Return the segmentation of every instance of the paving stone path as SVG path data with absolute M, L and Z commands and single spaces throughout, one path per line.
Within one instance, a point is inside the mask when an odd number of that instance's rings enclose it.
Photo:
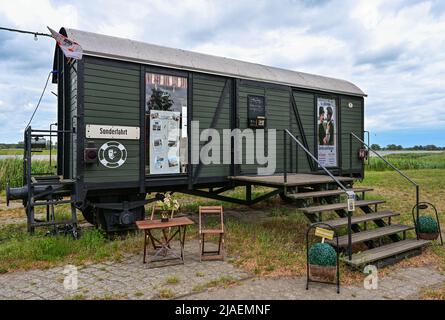
M 201 290 L 211 282 L 217 282 L 223 278 L 236 280 L 248 278 L 250 275 L 227 262 L 217 261 L 211 261 L 199 262 L 198 243 L 194 241 L 189 241 L 185 248 L 185 265 L 175 265 L 163 266 L 159 268 L 150 268 L 142 263 L 142 254 L 136 255 L 130 255 L 124 258 L 122 262 L 107 262 L 79 267 L 77 272 L 78 290 L 65 290 L 64 284 L 65 276 L 64 271 L 66 267 L 58 267 L 45 270 L 34 270 L 10 273 L 0 275 L 0 299 L 133 299 L 152 299 L 159 298 L 159 294 L 163 293 L 167 299 L 170 295 L 179 296 L 191 293 L 195 290 Z M 177 283 L 167 283 L 168 278 L 175 279 Z M 178 248 L 177 243 L 172 243 Z
M 352 286 L 342 286 L 340 294 L 336 294 L 336 287 L 332 285 L 326 285 L 315 283 L 310 283 L 309 291 L 305 289 L 307 280 L 303 277 L 293 278 L 261 279 L 253 279 L 244 281 L 239 285 L 230 287 L 226 289 L 220 288 L 191 295 L 183 298 L 196 300 L 207 299 L 256 299 L 261 300 L 284 299 L 304 299 L 308 300 L 313 299 L 322 300 L 327 299 L 344 300 L 354 299 L 367 300 L 400 299 L 419 299 L 422 288 L 429 288 L 440 287 L 445 284 L 445 275 L 432 267 L 414 267 L 401 270 L 379 280 L 377 289 L 373 290 L 368 290 L 361 286 L 356 285 Z

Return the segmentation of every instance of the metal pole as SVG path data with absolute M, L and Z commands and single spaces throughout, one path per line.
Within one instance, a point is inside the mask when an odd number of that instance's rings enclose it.
M 416 232 L 417 240 L 419 240 L 418 228 L 419 214 L 419 202 L 420 194 L 419 185 L 416 185 L 416 224 L 415 222 Z
M 349 136 L 349 151 L 350 155 L 349 162 L 349 169 L 350 177 L 352 177 L 352 133 L 350 133 Z
M 49 141 L 50 139 L 50 144 L 49 148 L 50 146 L 49 154 L 50 158 L 49 161 L 49 165 L 51 168 L 52 160 L 52 128 L 53 124 L 50 124 L 50 134 Z
M 349 211 L 348 209 L 348 257 L 350 261 L 352 258 L 352 231 L 351 233 L 352 225 L 352 211 Z
M 284 166 L 284 182 L 286 185 L 287 181 L 287 146 L 287 134 L 285 130 L 283 132 L 283 145 L 284 143 L 283 150 L 283 154 L 284 160 L 283 158 Z
M 299 151 L 299 147 L 297 144 L 296 149 L 296 171 L 294 172 L 298 173 L 299 169 L 299 154 L 298 149 Z M 298 136 L 295 137 L 298 139 Z

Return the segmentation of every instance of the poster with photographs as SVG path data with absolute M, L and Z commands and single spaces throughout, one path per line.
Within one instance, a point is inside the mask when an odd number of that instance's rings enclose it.
M 180 112 L 170 111 L 150 110 L 149 117 L 150 115 L 150 174 L 161 174 L 180 173 L 179 154 L 180 122 Z
M 317 116 L 318 120 L 317 125 L 318 159 L 321 164 L 326 167 L 337 167 L 337 150 L 336 105 L 336 101 L 333 99 L 317 98 Z

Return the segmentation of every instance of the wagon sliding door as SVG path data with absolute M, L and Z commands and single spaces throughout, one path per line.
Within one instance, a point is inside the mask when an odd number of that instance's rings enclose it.
M 187 147 L 188 143 L 187 130 L 187 121 L 188 81 L 187 74 L 169 72 L 161 70 L 146 70 L 145 75 L 145 110 L 146 132 L 146 160 L 145 169 L 146 175 L 181 174 L 185 174 L 187 170 Z
M 193 86 L 192 91 L 193 111 L 193 115 L 192 119 L 195 125 L 199 120 L 199 134 L 201 135 L 203 130 L 211 128 L 216 129 L 220 137 L 219 145 L 220 149 L 219 158 L 212 151 L 207 154 L 215 160 L 208 164 L 203 164 L 200 159 L 199 164 L 193 164 L 192 178 L 193 183 L 225 181 L 230 174 L 230 165 L 223 162 L 223 152 L 232 152 L 229 150 L 224 150 L 223 143 L 223 129 L 232 129 L 233 123 L 231 114 L 232 110 L 232 88 L 233 82 L 231 79 L 217 76 L 198 74 L 193 74 Z M 211 139 L 205 139 L 205 137 L 200 137 L 205 140 L 199 142 L 193 141 L 191 153 L 196 156 Z

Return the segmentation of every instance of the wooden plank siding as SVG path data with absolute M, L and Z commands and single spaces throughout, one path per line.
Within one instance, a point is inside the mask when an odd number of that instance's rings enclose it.
M 342 168 L 343 172 L 349 172 L 350 160 L 350 140 L 349 133 L 353 132 L 364 141 L 363 132 L 364 109 L 362 99 L 343 96 L 341 99 L 341 134 Z M 360 172 L 362 165 L 362 161 L 358 159 L 358 151 L 361 145 L 356 139 L 352 139 L 352 168 L 353 172 Z M 350 102 L 354 105 L 351 109 L 348 106 Z
M 267 129 L 276 129 L 276 172 L 280 173 L 284 171 L 284 163 L 283 152 L 284 150 L 283 129 L 289 129 L 289 116 L 290 106 L 289 102 L 290 100 L 288 87 L 283 86 L 279 88 L 266 88 L 266 113 Z M 287 170 L 290 170 L 290 146 L 289 139 L 287 139 L 287 159 Z M 265 148 L 266 152 L 267 148 Z
M 293 91 L 293 95 L 294 99 L 300 118 L 301 122 L 303 126 L 303 130 L 308 144 L 308 148 L 311 153 L 316 156 L 315 146 L 316 140 L 316 128 L 315 123 L 316 119 L 314 103 L 315 103 L 315 95 L 311 93 L 299 91 Z M 297 152 L 296 148 L 298 147 L 294 143 L 293 154 L 295 160 L 298 155 L 298 173 L 307 173 L 311 172 L 310 164 L 306 153 L 299 147 Z M 293 132 L 300 136 L 298 141 L 302 141 L 300 131 L 296 122 Z M 292 114 L 294 113 L 292 110 Z
M 217 108 L 218 102 L 224 88 L 226 82 L 226 78 L 210 76 L 203 76 L 198 74 L 194 74 L 193 79 L 193 86 L 192 90 L 193 100 L 193 115 L 192 120 L 199 120 L 200 129 L 200 133 L 204 130 L 210 127 Z M 216 164 L 202 165 L 199 173 L 198 182 L 200 177 L 222 177 L 223 181 L 230 173 L 230 166 L 222 163 L 223 159 L 222 139 L 223 129 L 230 129 L 231 95 L 231 88 L 224 97 L 224 102 L 214 129 L 217 129 L 220 135 L 220 164 Z M 196 149 L 192 149 L 193 154 L 200 151 Z M 200 149 L 203 145 L 207 142 L 200 142 Z M 228 80 L 229 87 L 231 87 L 231 80 Z M 194 165 L 194 172 L 198 166 Z
M 86 56 L 84 68 L 84 104 L 85 124 L 115 125 L 140 127 L 140 69 L 138 65 L 121 62 L 113 62 L 113 65 L 102 63 L 96 59 L 90 59 Z M 84 180 L 87 183 L 128 182 L 139 181 L 140 162 L 140 151 L 139 140 L 121 140 L 115 139 L 126 147 L 127 153 L 127 160 L 123 165 L 117 168 L 107 168 L 102 165 L 87 165 L 85 169 Z M 98 149 L 103 144 L 113 139 L 87 139 L 87 141 L 94 141 Z
M 248 104 L 247 96 L 252 95 L 265 96 L 266 92 L 265 88 L 260 86 L 255 86 L 247 84 L 243 81 L 241 81 L 238 90 L 238 108 L 239 128 L 242 130 L 248 128 Z M 245 139 L 243 139 L 242 144 L 242 163 L 240 166 L 240 174 L 256 174 L 258 165 L 256 163 L 252 164 L 245 163 L 248 157 L 253 157 L 255 160 L 255 152 L 251 154 L 247 152 L 246 143 Z M 265 103 L 266 105 L 266 126 L 269 127 L 267 116 L 268 102 L 266 97 Z M 256 128 L 252 130 L 256 133 Z
M 266 85 L 255 84 L 255 85 L 241 81 L 239 88 L 239 101 L 238 114 L 240 122 L 239 126 L 241 130 L 248 128 L 248 110 L 247 99 L 248 95 L 257 95 L 265 97 L 266 110 L 265 151 L 267 155 L 268 144 L 267 139 L 267 129 L 276 129 L 276 173 L 283 172 L 284 167 L 283 154 L 283 129 L 290 128 L 289 117 L 289 90 L 287 86 L 277 87 L 270 87 Z M 243 140 L 243 162 L 241 165 L 241 174 L 256 174 L 258 165 L 256 161 L 255 152 L 252 155 L 247 153 L 245 142 Z M 247 156 L 252 156 L 255 160 L 255 164 L 247 164 L 246 161 Z M 290 170 L 290 165 L 288 161 L 288 170 Z M 291 156 L 288 152 L 288 158 Z M 253 129 L 255 133 L 257 129 Z

